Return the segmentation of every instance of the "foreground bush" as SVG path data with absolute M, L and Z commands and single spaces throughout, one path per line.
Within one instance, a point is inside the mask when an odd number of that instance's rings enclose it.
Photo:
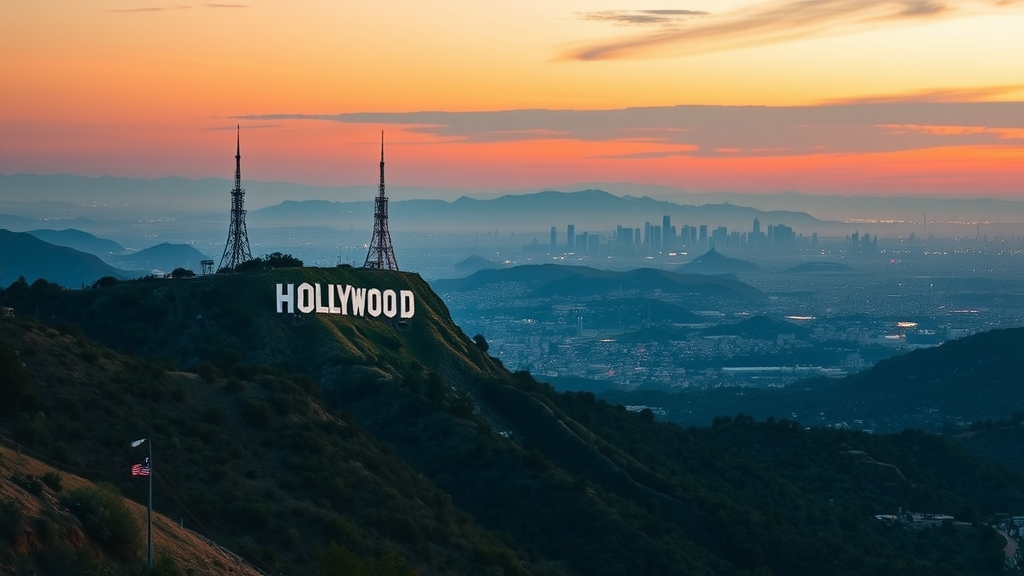
M 86 533 L 98 542 L 111 554 L 123 560 L 131 560 L 141 555 L 143 546 L 141 529 L 138 522 L 115 487 L 108 484 L 100 484 L 92 488 L 83 488 L 72 491 L 61 499 L 61 503 L 69 509 L 81 522 Z

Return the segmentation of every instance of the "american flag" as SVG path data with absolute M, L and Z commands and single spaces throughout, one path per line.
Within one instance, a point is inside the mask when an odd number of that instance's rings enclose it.
M 149 460 L 147 457 L 142 463 L 133 465 L 131 471 L 133 476 L 150 476 L 150 465 Z

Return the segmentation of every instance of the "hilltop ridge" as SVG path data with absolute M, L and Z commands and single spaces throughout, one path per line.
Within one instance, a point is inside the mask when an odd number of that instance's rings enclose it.
M 317 556 L 341 546 L 362 563 L 382 562 L 427 574 L 518 574 L 600 576 L 619 574 L 883 573 L 897 565 L 902 574 L 928 574 L 947 566 L 955 574 L 994 574 L 1001 570 L 1003 540 L 982 522 L 998 511 L 1024 509 L 1024 478 L 969 455 L 955 444 L 920 433 L 885 436 L 838 430 L 808 429 L 789 419 L 758 422 L 748 416 L 723 417 L 710 428 L 685 429 L 661 422 L 651 408 L 614 406 L 585 393 L 557 393 L 525 372 L 510 373 L 486 353 L 486 341 L 471 339 L 452 323 L 444 304 L 417 274 L 343 268 L 281 269 L 249 274 L 122 282 L 94 290 L 19 292 L 23 307 L 31 306 L 61 330 L 20 318 L 0 320 L 0 366 L 23 382 L 0 403 L 0 431 L 61 462 L 101 471 L 100 462 L 131 463 L 126 442 L 148 427 L 161 447 L 160 460 L 182 504 L 226 546 L 262 568 L 289 574 L 314 574 Z M 289 283 L 294 293 L 339 285 L 412 292 L 417 311 L 404 323 L 382 316 L 276 312 L 276 302 Z M 915 531 L 883 526 L 873 517 L 899 508 L 950 513 L 962 523 L 956 529 Z M 133 499 L 142 496 L 116 472 L 92 472 L 90 478 L 119 482 Z M 157 505 L 174 514 L 178 506 L 165 500 Z

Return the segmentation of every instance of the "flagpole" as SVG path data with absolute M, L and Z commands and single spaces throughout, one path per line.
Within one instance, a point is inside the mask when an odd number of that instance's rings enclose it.
M 152 440 L 148 437 L 131 442 L 131 447 L 136 448 L 144 442 L 148 442 L 149 456 L 142 464 L 138 464 L 132 467 L 132 475 L 144 475 L 148 476 L 148 495 L 147 518 L 147 565 L 148 573 L 152 575 L 152 480 L 153 476 L 152 467 Z M 138 469 L 138 474 L 135 470 Z
M 152 446 L 151 438 L 148 443 L 149 451 L 149 467 L 150 469 L 148 479 L 148 498 L 147 521 L 147 533 L 148 571 L 151 575 L 152 571 L 152 489 L 153 469 Z

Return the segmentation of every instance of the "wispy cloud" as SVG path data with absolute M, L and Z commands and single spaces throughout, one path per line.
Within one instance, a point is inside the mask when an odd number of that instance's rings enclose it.
M 576 12 L 576 19 L 587 21 L 608 22 L 620 25 L 672 25 L 696 16 L 707 16 L 709 12 L 689 10 L 667 9 L 653 9 L 649 10 L 610 10 L 590 12 Z
M 413 112 L 409 113 L 279 114 L 244 116 L 238 119 L 253 121 L 315 120 L 357 124 L 393 125 L 407 131 L 431 137 L 437 143 L 485 143 L 551 140 L 590 142 L 617 141 L 647 148 L 633 149 L 629 158 L 683 155 L 706 157 L 737 156 L 787 156 L 807 154 L 851 154 L 900 151 L 934 147 L 975 145 L 1008 146 L 1024 141 L 1024 102 L 919 103 L 915 102 L 788 107 L 679 106 L 604 110 L 516 110 L 481 112 Z
M 1024 85 L 1004 85 L 963 88 L 931 88 L 896 94 L 873 95 L 841 99 L 827 100 L 819 103 L 825 105 L 872 104 L 879 104 L 905 102 L 912 103 L 965 102 L 977 101 L 1019 92 L 1024 92 Z
M 654 159 L 670 157 L 693 156 L 700 148 L 695 145 L 689 145 L 687 146 L 680 146 L 665 150 L 657 150 L 644 152 L 628 153 L 597 156 L 594 158 L 605 159 L 614 159 L 618 160 L 627 159 Z
M 993 128 L 982 126 L 965 126 L 931 125 L 898 124 L 896 125 L 880 125 L 879 128 L 886 130 L 891 134 L 899 134 L 920 133 L 943 136 L 953 136 L 983 134 L 988 134 L 1004 140 L 1019 140 L 1024 141 L 1024 128 Z
M 108 9 L 107 12 L 124 13 L 134 13 L 155 12 L 159 12 L 175 10 L 188 9 L 192 7 L 188 5 L 176 4 L 175 5 L 158 7 L 142 7 L 119 9 Z
M 248 124 L 245 126 L 246 130 L 261 129 L 280 128 L 285 125 L 278 123 L 276 124 Z M 205 131 L 235 131 L 237 127 L 235 123 L 230 125 L 209 127 L 201 129 Z
M 760 3 L 718 16 L 696 20 L 682 27 L 659 30 L 635 36 L 598 41 L 573 48 L 561 54 L 561 58 L 573 60 L 597 60 L 684 56 L 831 35 L 852 33 L 875 28 L 883 24 L 910 23 L 971 14 L 981 10 L 993 10 L 1021 3 L 1003 0 L 767 0 Z M 621 11 L 627 15 L 641 11 Z
M 247 8 L 249 5 L 239 4 L 212 3 L 207 3 L 203 5 L 208 8 Z

